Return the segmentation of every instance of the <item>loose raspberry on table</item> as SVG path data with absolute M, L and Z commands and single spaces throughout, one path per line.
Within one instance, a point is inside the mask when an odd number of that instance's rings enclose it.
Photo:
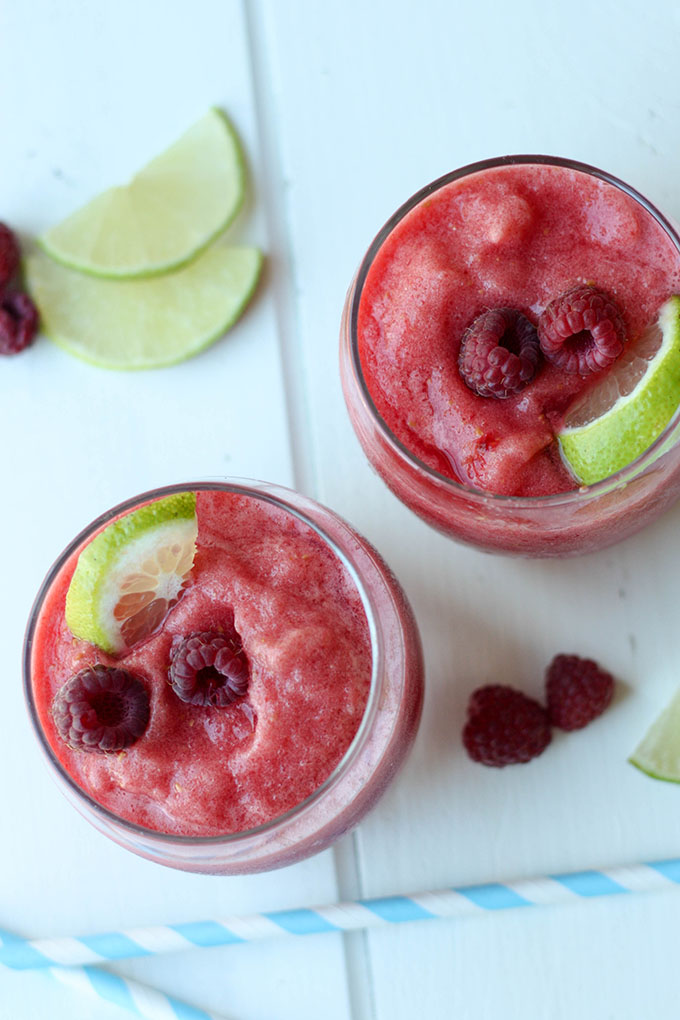
M 584 376 L 600 371 L 612 365 L 622 352 L 626 338 L 625 327 L 621 313 L 614 301 L 594 286 L 584 284 L 575 286 L 549 303 L 539 318 L 538 331 L 540 346 L 547 359 L 567 372 Z
M 20 292 L 4 295 L 0 302 L 0 355 L 10 355 L 19 353 L 31 343 L 35 336 L 38 323 L 38 313 L 33 301 L 25 294 Z
M 488 766 L 501 767 L 516 763 L 526 763 L 543 752 L 550 742 L 551 734 L 547 713 L 539 703 L 516 689 L 503 685 L 488 685 L 473 691 L 468 704 L 468 717 L 463 732 L 463 743 L 469 755 L 473 760 Z
M 460 374 L 468 387 L 480 396 L 503 399 L 522 390 L 533 378 L 537 369 L 540 352 L 536 328 L 524 314 L 512 308 L 490 309 L 477 317 L 466 330 L 461 344 L 458 361 Z
M 249 664 L 236 629 L 224 633 L 200 632 L 179 640 L 172 648 L 169 672 L 169 679 L 174 691 L 182 701 L 191 704 L 218 707 L 224 707 L 244 697 L 247 692 L 249 681 Z
M 564 730 L 569 731 L 582 728 L 602 713 L 610 703 L 614 694 L 615 681 L 611 674 L 604 670 L 593 660 L 573 655 L 560 654 L 553 659 L 546 672 L 546 690 L 548 714 L 552 724 Z
M 96 664 L 82 670 L 66 682 L 55 697 L 52 708 L 53 719 L 61 738 L 74 749 L 96 752 L 111 752 L 121 750 L 134 744 L 146 731 L 150 716 L 150 700 L 144 683 L 136 676 L 122 669 Z
M 5 224 L 0 222 L 0 293 L 2 292 L 19 268 L 20 258 L 20 250 L 16 237 L 10 228 Z

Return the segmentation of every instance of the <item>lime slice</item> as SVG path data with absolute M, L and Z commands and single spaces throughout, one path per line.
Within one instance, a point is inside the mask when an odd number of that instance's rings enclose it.
M 213 108 L 174 144 L 133 177 L 129 184 L 107 190 L 45 233 L 41 240 L 43 248 L 59 262 L 85 272 L 108 277 L 137 277 L 161 273 L 190 261 L 225 229 L 238 211 L 244 195 L 245 175 L 243 160 L 235 133 L 224 115 Z
M 237 320 L 255 289 L 262 262 L 262 255 L 257 249 L 228 247 L 221 239 L 189 265 L 171 273 L 145 280 L 103 280 L 77 272 L 60 265 L 40 251 L 28 257 L 25 264 L 27 286 L 40 311 L 43 329 L 58 345 L 89 362 L 113 369 L 139 369 L 163 366 L 184 360 L 214 342 Z
M 187 582 L 193 563 L 197 530 L 194 493 L 188 492 L 165 497 L 125 515 L 106 527 L 81 552 L 67 593 L 65 617 L 68 627 L 76 637 L 86 640 L 111 653 L 118 654 L 153 633 L 179 598 Z
M 658 319 L 634 342 L 629 343 L 611 371 L 568 414 L 563 431 L 558 436 L 562 454 L 577 479 L 584 484 L 593 484 L 613 474 L 636 459 L 658 438 L 680 403 L 680 297 L 674 296 L 662 306 Z
M 680 782 L 680 691 L 678 691 L 670 703 L 654 723 L 629 759 L 632 764 L 653 778 L 673 782 Z

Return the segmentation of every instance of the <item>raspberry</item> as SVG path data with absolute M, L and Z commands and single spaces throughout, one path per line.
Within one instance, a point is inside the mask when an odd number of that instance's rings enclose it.
M 0 293 L 2 292 L 18 269 L 20 260 L 20 252 L 17 240 L 13 232 L 4 224 L 0 222 Z
M 463 337 L 459 354 L 459 370 L 466 385 L 480 396 L 503 399 L 523 389 L 533 378 L 536 372 L 540 352 L 536 329 L 524 315 L 514 308 L 491 309 L 478 316 L 467 329 Z
M 489 685 L 478 689 L 471 695 L 468 705 L 468 717 L 463 732 L 463 742 L 470 757 L 474 760 L 488 766 L 501 767 L 510 764 L 527 762 L 542 753 L 550 742 L 551 734 L 547 713 L 539 703 L 517 690 L 503 685 Z
M 601 669 L 595 661 L 572 655 L 561 654 L 555 657 L 546 671 L 546 689 L 548 713 L 552 724 L 564 730 L 570 731 L 582 728 L 604 711 L 612 699 L 615 684 L 612 675 Z
M 31 299 L 24 293 L 17 292 L 5 296 L 0 302 L 0 354 L 9 355 L 18 353 L 30 344 L 35 335 L 38 322 L 38 313 Z
M 609 367 L 621 354 L 626 339 L 624 322 L 616 304 L 596 287 L 589 285 L 577 285 L 549 303 L 539 318 L 538 333 L 541 350 L 550 361 L 567 372 L 584 376 Z
M 150 717 L 150 702 L 146 688 L 138 677 L 122 669 L 96 664 L 82 670 L 66 682 L 55 697 L 52 708 L 54 722 L 61 737 L 71 748 L 97 752 L 118 751 L 135 743 L 145 733 Z
M 246 695 L 249 679 L 249 668 L 247 659 L 237 632 L 233 629 L 226 633 L 200 632 L 180 640 L 172 649 L 169 679 L 176 694 L 184 702 L 195 705 L 206 705 L 223 708 Z

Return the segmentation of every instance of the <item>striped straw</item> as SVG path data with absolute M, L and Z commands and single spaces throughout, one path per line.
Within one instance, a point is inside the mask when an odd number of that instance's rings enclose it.
M 222 1015 L 196 1008 L 150 987 L 94 966 L 80 966 L 68 968 L 52 967 L 43 972 L 56 980 L 78 991 L 119 1006 L 146 1020 L 227 1020 Z M 0 952 L 12 947 L 26 945 L 24 940 L 0 928 Z
M 627 893 L 651 892 L 680 886 L 680 858 L 598 871 L 584 871 L 520 880 L 510 883 L 491 883 L 450 888 L 432 892 L 367 899 L 312 908 L 302 908 L 173 925 L 146 927 L 86 936 L 17 941 L 0 949 L 0 963 L 15 969 L 23 969 L 107 962 L 121 958 L 156 955 L 196 947 L 208 947 L 252 941 L 276 935 L 303 935 L 363 929 L 411 921 L 450 918 L 508 909 L 555 904 Z

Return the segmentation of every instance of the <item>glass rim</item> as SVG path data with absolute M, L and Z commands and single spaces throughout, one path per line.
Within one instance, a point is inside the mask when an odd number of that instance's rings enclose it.
M 25 634 L 22 658 L 24 696 L 33 730 L 49 764 L 79 800 L 112 823 L 139 837 L 170 846 L 213 848 L 244 845 L 259 837 L 266 836 L 308 812 L 341 780 L 368 740 L 379 707 L 384 651 L 378 621 L 379 613 L 352 560 L 325 529 L 287 499 L 292 497 L 332 515 L 351 534 L 352 528 L 333 511 L 306 496 L 279 484 L 244 478 L 227 478 L 160 486 L 125 500 L 100 515 L 80 531 L 53 563 L 42 582 L 31 609 Z M 369 694 L 358 729 L 342 757 L 328 777 L 310 794 L 287 811 L 257 826 L 235 832 L 212 836 L 197 836 L 167 833 L 129 821 L 99 803 L 66 771 L 46 738 L 33 697 L 31 657 L 36 625 L 46 596 L 69 558 L 99 529 L 123 513 L 152 500 L 178 492 L 223 490 L 259 499 L 291 514 L 314 531 L 339 559 L 357 589 L 366 615 L 372 656 Z
M 626 194 L 654 218 L 680 255 L 680 235 L 672 223 L 652 203 L 633 187 L 614 175 L 586 163 L 564 157 L 535 154 L 517 154 L 489 158 L 471 163 L 441 176 L 417 191 L 396 210 L 375 236 L 360 264 L 348 294 L 349 313 L 348 320 L 350 357 L 354 377 L 358 384 L 361 397 L 384 441 L 398 457 L 436 484 L 439 489 L 451 491 L 481 505 L 494 505 L 516 510 L 559 507 L 575 503 L 580 504 L 607 494 L 626 485 L 640 475 L 662 455 L 661 450 L 680 423 L 680 405 L 655 441 L 631 462 L 610 476 L 591 484 L 582 484 L 572 490 L 541 496 L 514 496 L 488 492 L 446 475 L 426 463 L 405 445 L 392 431 L 378 410 L 365 380 L 358 347 L 358 315 L 365 282 L 376 256 L 387 238 L 412 209 L 433 193 L 456 180 L 496 167 L 516 165 L 540 165 L 566 168 L 601 180 Z M 677 445 L 680 437 L 676 437 L 672 446 Z

